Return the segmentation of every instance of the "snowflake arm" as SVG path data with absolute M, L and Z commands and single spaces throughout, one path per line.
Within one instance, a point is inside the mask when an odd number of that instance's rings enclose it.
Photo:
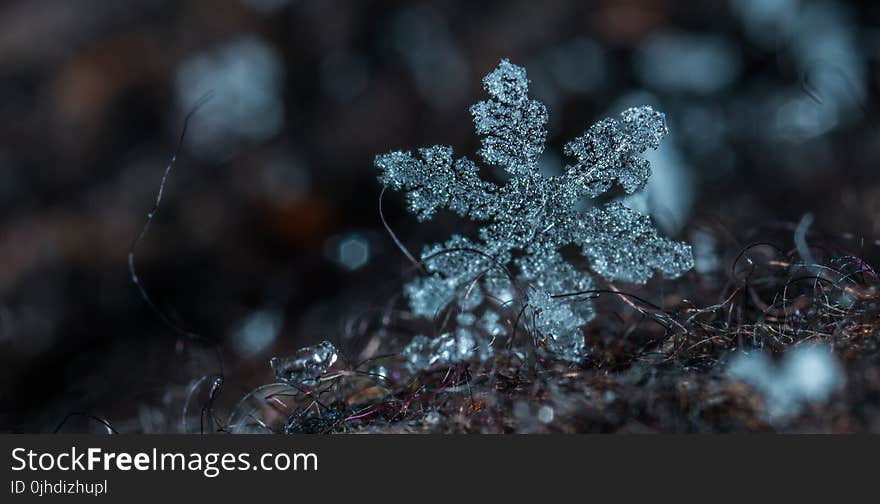
M 544 338 L 544 343 L 552 353 L 568 360 L 577 360 L 582 356 L 584 348 L 584 337 L 581 327 L 593 318 L 594 313 L 591 301 L 585 298 L 554 298 L 552 295 L 587 291 L 593 287 L 592 279 L 585 273 L 577 271 L 572 265 L 565 261 L 559 253 L 545 250 L 521 257 L 516 262 L 520 272 L 520 278 L 529 284 L 529 302 L 536 311 L 535 323 L 539 332 Z
M 415 280 L 407 285 L 406 289 L 412 311 L 420 316 L 433 317 L 454 299 L 463 310 L 469 310 L 479 305 L 483 300 L 483 293 L 478 281 L 489 276 L 497 278 L 499 266 L 510 260 L 506 255 L 499 260 L 489 254 L 485 247 L 459 235 L 453 235 L 447 242 L 427 247 L 422 251 L 422 259 L 429 275 Z
M 497 187 L 490 182 L 482 180 L 479 176 L 477 165 L 463 157 L 453 162 L 452 157 L 452 147 L 434 146 L 418 150 L 421 159 L 416 158 L 408 151 L 397 151 L 377 156 L 374 164 L 381 172 L 379 179 L 383 184 L 394 189 L 407 191 L 408 208 L 422 221 L 429 220 L 439 208 L 447 208 L 462 216 L 466 216 L 477 220 L 489 218 L 494 211 Z
M 646 283 L 656 270 L 669 278 L 676 278 L 693 267 L 693 256 L 689 245 L 659 236 L 650 219 L 618 202 L 612 202 L 602 207 L 593 208 L 585 213 L 579 237 L 575 242 L 581 244 L 582 252 L 590 261 L 592 270 L 609 280 L 617 280 L 635 283 Z
M 481 136 L 482 147 L 479 153 L 483 160 L 488 164 L 501 167 L 514 176 L 528 175 L 537 171 L 537 159 L 544 150 L 547 133 L 545 126 L 548 120 L 547 108 L 541 103 L 528 97 L 528 81 L 525 69 L 515 65 L 504 59 L 495 70 L 483 79 L 484 88 L 494 99 L 479 102 L 470 108 L 476 131 Z
M 566 183 L 572 186 L 579 196 L 584 194 L 594 197 L 608 190 L 615 179 L 628 194 L 643 188 L 651 173 L 649 162 L 640 155 L 650 148 L 656 149 L 667 132 L 664 114 L 654 110 L 649 106 L 629 108 L 622 113 L 620 121 L 612 118 L 605 119 L 590 127 L 584 134 L 565 145 L 564 153 L 575 158 L 577 162 L 566 167 Z

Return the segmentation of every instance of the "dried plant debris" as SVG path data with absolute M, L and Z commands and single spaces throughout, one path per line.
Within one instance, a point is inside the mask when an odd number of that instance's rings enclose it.
M 362 432 L 412 433 L 611 432 L 842 432 L 878 430 L 876 403 L 880 393 L 880 280 L 864 260 L 852 256 L 832 255 L 812 245 L 813 265 L 802 262 L 797 247 L 787 251 L 760 242 L 717 258 L 723 266 L 680 288 L 695 299 L 720 299 L 700 306 L 676 293 L 665 295 L 659 307 L 615 291 L 593 301 L 615 316 L 598 317 L 584 329 L 587 358 L 576 364 L 534 351 L 536 337 L 512 339 L 512 327 L 493 315 L 462 312 L 447 323 L 447 330 L 432 338 L 418 334 L 405 324 L 412 317 L 406 309 L 384 314 L 367 333 L 376 343 L 358 347 L 360 362 L 339 354 L 332 371 L 319 366 L 309 380 L 284 380 L 256 388 L 229 412 L 229 432 L 313 433 Z M 289 362 L 313 362 L 317 348 L 332 348 L 326 343 L 297 351 Z M 528 324 L 521 329 L 533 337 L 539 326 Z M 661 295 L 649 286 L 646 298 Z M 472 337 L 478 330 L 483 340 Z
M 514 298 L 528 305 L 542 347 L 561 360 L 578 361 L 585 357 L 583 326 L 596 315 L 588 296 L 559 296 L 568 293 L 586 293 L 595 287 L 592 275 L 565 259 L 560 250 L 569 245 L 577 246 L 593 272 L 606 279 L 643 284 L 657 271 L 673 279 L 694 266 L 690 246 L 658 236 L 649 218 L 615 201 L 597 206 L 584 205 L 584 200 L 598 197 L 617 184 L 628 194 L 642 189 L 651 173 L 649 163 L 640 154 L 657 147 L 667 131 L 664 115 L 648 106 L 626 109 L 618 119 L 604 119 L 565 146 L 564 152 L 574 160 L 559 177 L 539 174 L 538 159 L 545 147 L 548 112 L 543 104 L 529 98 L 526 70 L 503 59 L 496 69 L 483 79 L 484 87 L 491 98 L 471 107 L 475 128 L 483 144 L 478 154 L 485 164 L 505 170 L 510 180 L 499 186 L 480 177 L 477 164 L 465 157 L 453 159 L 452 147 L 436 146 L 418 149 L 418 156 L 403 150 L 378 156 L 374 162 L 381 172 L 380 181 L 390 188 L 406 191 L 410 211 L 423 221 L 432 218 L 438 209 L 446 209 L 483 224 L 476 239 L 454 234 L 447 242 L 426 247 L 421 256 L 427 275 L 413 280 L 404 288 L 413 314 L 432 319 L 452 304 L 459 313 L 488 314 L 504 310 Z M 474 340 L 473 348 L 483 348 L 486 338 L 484 331 L 471 331 L 470 336 L 454 338 Z M 487 357 L 492 353 L 483 351 L 475 355 Z

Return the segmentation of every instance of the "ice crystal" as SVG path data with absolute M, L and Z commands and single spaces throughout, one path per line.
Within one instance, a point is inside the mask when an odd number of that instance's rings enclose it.
M 475 336 L 473 332 L 460 327 L 455 333 L 446 333 L 435 338 L 431 339 L 421 335 L 415 337 L 403 350 L 403 355 L 406 366 L 412 371 L 426 370 L 434 367 L 464 362 L 475 356 L 480 360 L 484 360 L 492 356 L 493 352 L 491 346 Z
M 504 59 L 482 82 L 491 98 L 470 108 L 476 131 L 481 137 L 480 157 L 486 164 L 503 169 L 511 176 L 503 186 L 480 178 L 478 165 L 466 158 L 453 159 L 452 147 L 436 146 L 418 149 L 418 157 L 405 150 L 377 156 L 375 164 L 380 171 L 379 181 L 393 189 L 405 191 L 409 209 L 422 221 L 430 219 L 442 208 L 484 224 L 475 239 L 455 234 L 444 243 L 426 247 L 421 255 L 427 274 L 410 282 L 404 289 L 414 314 L 431 318 L 453 303 L 460 313 L 470 313 L 490 300 L 504 300 L 519 291 L 533 310 L 534 325 L 544 347 L 559 358 L 575 361 L 585 356 L 582 326 L 594 316 L 593 306 L 583 297 L 560 298 L 553 295 L 593 289 L 592 275 L 568 262 L 559 250 L 574 244 L 589 262 L 590 269 L 610 281 L 645 283 L 655 271 L 674 278 L 694 265 L 690 246 L 658 236 L 649 218 L 615 201 L 598 206 L 581 205 L 583 199 L 597 197 L 616 184 L 629 194 L 643 188 L 650 175 L 650 165 L 640 154 L 657 147 L 667 131 L 664 114 L 646 106 L 626 109 L 618 119 L 604 119 L 564 146 L 564 153 L 575 160 L 559 176 L 541 176 L 537 164 L 546 142 L 547 107 L 529 97 L 526 70 Z M 499 336 L 504 328 L 494 310 L 486 309 L 478 326 L 483 330 L 467 332 L 474 344 L 463 344 L 465 334 L 447 334 L 432 341 L 420 336 L 406 350 L 415 368 L 429 367 L 432 361 L 455 362 L 477 355 L 472 348 L 482 348 L 479 338 Z
M 338 359 L 338 352 L 334 344 L 328 341 L 324 341 L 315 345 L 301 348 L 291 357 L 285 358 L 273 357 L 270 361 L 270 365 L 277 379 L 284 382 L 301 385 L 314 385 Z

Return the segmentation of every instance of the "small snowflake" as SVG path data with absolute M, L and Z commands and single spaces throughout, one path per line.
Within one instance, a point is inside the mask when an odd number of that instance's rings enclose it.
M 504 169 L 511 177 L 503 186 L 481 179 L 477 164 L 466 158 L 453 159 L 452 147 L 436 146 L 419 149 L 417 157 L 405 150 L 377 156 L 374 164 L 382 172 L 378 179 L 388 187 L 405 191 L 409 209 L 421 222 L 432 218 L 438 209 L 445 209 L 483 224 L 476 239 L 454 234 L 447 242 L 426 247 L 421 256 L 428 274 L 410 282 L 404 289 L 413 313 L 431 318 L 453 303 L 461 313 L 470 313 L 493 299 L 499 306 L 515 292 L 522 292 L 533 311 L 534 325 L 545 347 L 558 358 L 575 361 L 585 356 L 582 326 L 595 316 L 590 301 L 582 298 L 559 298 L 554 295 L 593 289 L 592 275 L 565 260 L 559 250 L 570 245 L 579 247 L 591 270 L 608 280 L 644 283 L 657 271 L 673 279 L 694 266 L 690 245 L 659 237 L 649 218 L 615 201 L 599 206 L 584 206 L 581 201 L 603 194 L 616 184 L 629 194 L 643 188 L 651 173 L 648 161 L 640 156 L 648 149 L 656 149 L 667 132 L 664 115 L 648 106 L 626 109 L 618 119 L 604 119 L 564 146 L 564 153 L 575 160 L 559 176 L 541 176 L 537 162 L 545 147 L 548 114 L 545 105 L 528 97 L 528 82 L 525 69 L 504 60 L 482 82 L 491 99 L 477 103 L 470 109 L 477 133 L 481 136 L 480 156 L 486 164 Z M 483 320 L 497 321 L 497 313 L 483 308 Z M 427 341 L 418 339 L 419 349 L 431 349 Z M 500 332 L 496 321 L 490 334 L 492 338 Z M 463 360 L 466 356 L 460 351 L 450 360 Z

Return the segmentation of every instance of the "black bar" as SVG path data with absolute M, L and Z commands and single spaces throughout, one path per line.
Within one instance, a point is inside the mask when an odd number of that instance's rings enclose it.
M 649 499 L 698 497 L 706 500 L 724 496 L 763 501 L 774 492 L 783 492 L 787 503 L 799 495 L 833 498 L 837 502 L 849 502 L 872 486 L 877 466 L 870 462 L 880 447 L 880 437 L 723 436 L 355 436 L 144 436 L 4 435 L 0 437 L 4 458 L 5 487 L 1 502 L 16 502 L 39 498 L 31 494 L 33 481 L 107 483 L 107 492 L 97 496 L 50 495 L 57 500 L 101 499 L 116 502 L 194 499 L 199 502 L 248 502 L 242 499 L 267 499 L 295 502 L 313 498 L 334 502 L 417 502 L 448 498 L 471 502 L 484 498 L 496 502 L 529 496 L 543 502 L 569 494 L 584 503 L 599 498 Z M 302 466 L 299 471 L 229 470 L 210 477 L 202 470 L 129 471 L 96 469 L 91 471 L 12 471 L 22 463 L 11 456 L 14 448 L 54 454 L 100 448 L 103 453 L 180 453 L 188 458 L 211 453 L 249 454 L 250 462 L 264 454 L 315 453 L 318 469 Z M 15 480 L 28 486 L 22 494 L 13 494 Z

